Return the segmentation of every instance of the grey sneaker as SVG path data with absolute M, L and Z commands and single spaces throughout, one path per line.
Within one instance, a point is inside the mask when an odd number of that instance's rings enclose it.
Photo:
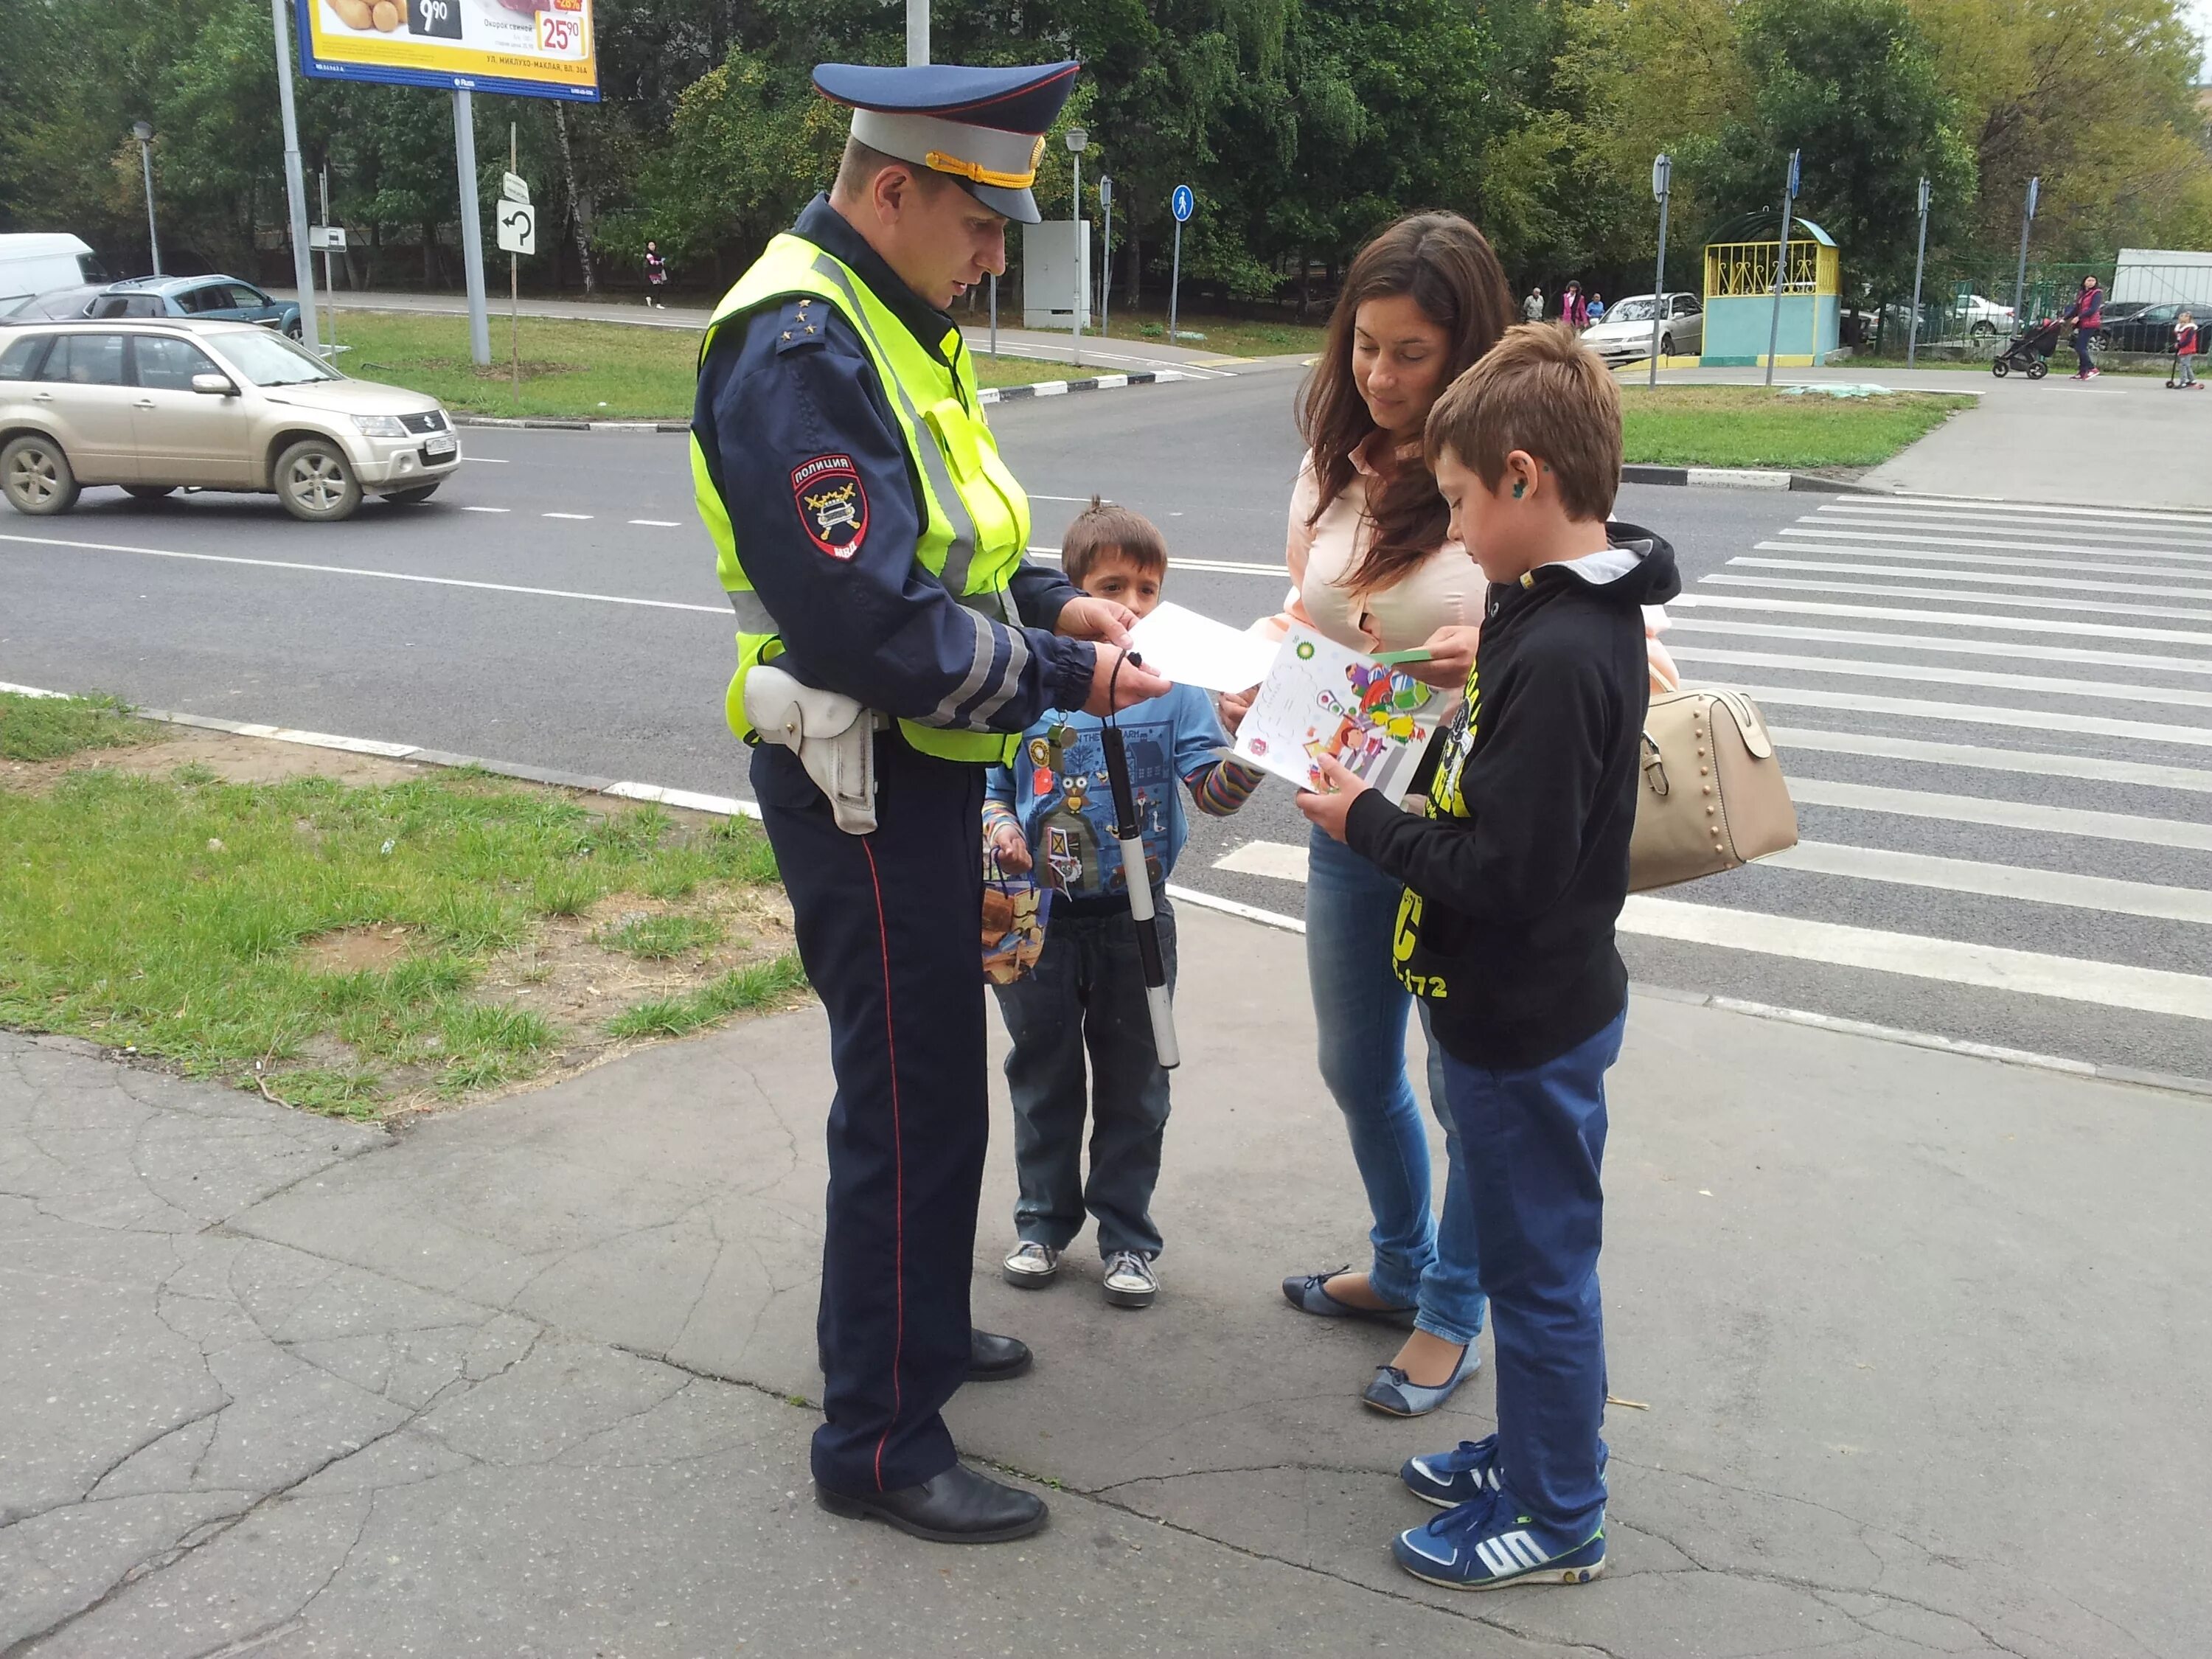
M 1150 1307 L 1158 1294 L 1158 1282 L 1149 1258 L 1136 1252 L 1125 1250 L 1114 1253 L 1106 1258 L 1103 1291 L 1105 1301 L 1112 1306 L 1135 1309 Z
M 1010 1285 L 1026 1289 L 1042 1288 L 1055 1280 L 1060 1270 L 1060 1252 L 1042 1243 L 1024 1241 L 1002 1261 L 1002 1275 Z

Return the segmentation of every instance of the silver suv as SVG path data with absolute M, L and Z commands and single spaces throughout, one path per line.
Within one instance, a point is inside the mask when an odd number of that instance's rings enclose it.
M 139 498 L 159 498 L 180 487 L 274 493 L 296 519 L 326 522 L 349 517 L 367 494 L 411 503 L 427 500 L 457 467 L 461 454 L 448 416 L 434 397 L 345 376 L 303 348 L 259 325 L 174 319 L 160 322 L 92 322 L 24 326 L 0 331 L 0 491 L 19 512 L 40 515 L 67 511 L 85 485 L 116 484 Z

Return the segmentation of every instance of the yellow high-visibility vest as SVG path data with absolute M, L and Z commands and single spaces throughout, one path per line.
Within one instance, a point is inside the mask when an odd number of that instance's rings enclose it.
M 724 298 L 710 320 L 700 353 L 702 362 L 723 325 L 770 305 L 812 295 L 834 307 L 859 335 L 878 373 L 921 479 L 924 515 L 914 559 L 963 605 L 995 621 L 1019 624 L 1008 585 L 1025 551 L 1032 523 L 1027 497 L 999 454 L 994 438 L 983 421 L 973 368 L 954 328 L 940 346 L 951 368 L 919 343 L 899 319 L 848 266 L 807 240 L 788 234 L 778 235 Z M 753 731 L 743 708 L 743 686 L 751 665 L 782 653 L 781 634 L 745 570 L 744 553 L 695 432 L 690 447 L 695 489 L 701 515 L 718 550 L 718 574 L 738 614 L 737 668 L 726 697 L 726 718 L 735 734 L 748 738 Z M 957 761 L 1008 763 L 1020 734 L 947 728 L 926 719 L 899 721 L 907 741 L 921 752 Z M 942 707 L 945 717 L 974 688 L 957 689 Z

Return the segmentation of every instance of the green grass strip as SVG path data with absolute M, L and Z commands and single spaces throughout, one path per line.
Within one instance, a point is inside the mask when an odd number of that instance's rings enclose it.
M 806 985 L 805 976 L 795 954 L 787 952 L 772 961 L 732 971 L 688 996 L 653 1000 L 637 1005 L 608 1022 L 607 1031 L 619 1039 L 684 1036 L 733 1013 L 760 1009 L 781 1001 Z
M 1632 385 L 1622 387 L 1625 461 L 1656 465 L 1791 469 L 1859 468 L 1878 465 L 1977 400 L 1960 394 L 1906 392 L 1847 398 L 1820 395 L 1793 395 L 1762 386 L 1677 385 L 1650 388 Z
M 162 727 L 132 718 L 129 706 L 112 696 L 49 698 L 0 692 L 0 758 L 27 763 L 49 761 L 88 750 L 136 746 L 165 736 Z

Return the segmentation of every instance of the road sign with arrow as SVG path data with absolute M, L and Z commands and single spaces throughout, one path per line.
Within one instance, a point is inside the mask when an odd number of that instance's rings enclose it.
M 535 240 L 535 210 L 526 203 L 502 200 L 497 207 L 497 246 L 514 254 L 533 254 Z

